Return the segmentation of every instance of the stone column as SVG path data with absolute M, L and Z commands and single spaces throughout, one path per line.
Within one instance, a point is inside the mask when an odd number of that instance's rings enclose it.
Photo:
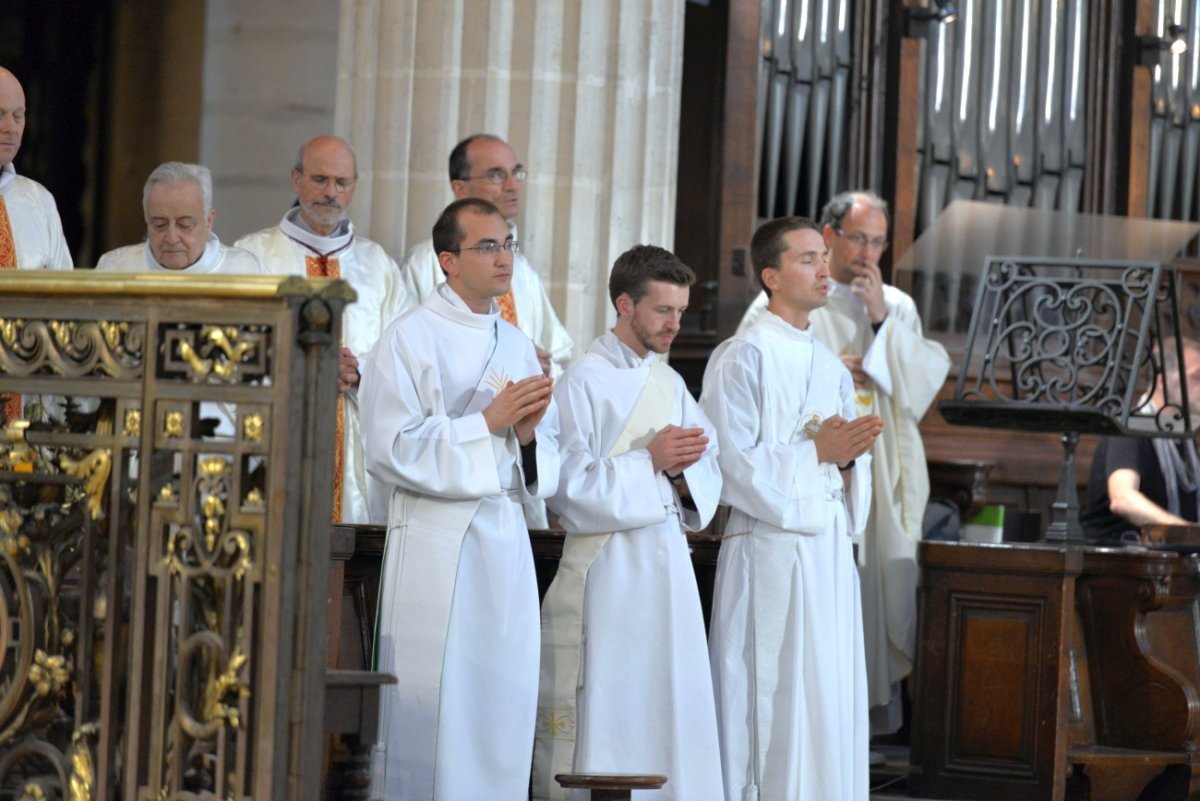
M 324 0 L 260 0 L 252 4 L 231 0 L 207 0 L 200 158 L 212 171 L 214 183 L 215 230 L 227 245 L 245 234 L 276 224 L 295 198 L 289 179 L 298 148 L 311 137 L 332 132 L 338 47 L 338 9 Z M 171 156 L 189 161 L 195 157 Z M 139 211 L 141 187 L 138 183 Z
M 361 177 L 354 203 L 357 224 L 399 260 L 408 247 L 428 237 L 436 215 L 451 199 L 446 161 L 452 146 L 470 133 L 489 132 L 507 139 L 529 171 L 519 229 L 520 240 L 578 347 L 584 347 L 614 319 L 606 290 L 608 271 L 617 254 L 636 243 L 672 246 L 685 0 L 342 0 L 335 130 L 356 145 Z

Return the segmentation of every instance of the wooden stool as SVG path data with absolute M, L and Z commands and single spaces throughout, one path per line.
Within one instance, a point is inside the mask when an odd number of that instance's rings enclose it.
M 662 775 L 612 774 L 556 774 L 555 779 L 562 787 L 570 789 L 590 789 L 592 801 L 630 801 L 632 789 L 652 790 L 661 788 L 667 781 L 667 777 Z

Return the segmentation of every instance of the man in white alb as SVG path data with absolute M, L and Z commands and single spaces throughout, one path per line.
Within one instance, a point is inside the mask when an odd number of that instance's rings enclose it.
M 752 326 L 720 345 L 709 360 L 700 404 L 717 431 L 724 484 L 721 501 L 731 507 L 719 557 L 710 634 L 710 648 L 720 730 L 726 801 L 758 798 L 776 801 L 866 801 L 868 794 L 868 728 L 860 595 L 851 539 L 865 524 L 870 498 L 869 449 L 884 425 L 877 415 L 858 416 L 851 374 L 830 350 L 814 339 L 808 316 L 826 303 L 829 281 L 826 246 L 818 226 L 805 218 L 786 217 L 763 224 L 751 240 L 751 261 L 770 298 L 768 308 Z
M 10 71 L 0 66 L 0 269 L 73 269 L 73 262 L 64 237 L 61 222 L 54 199 L 42 185 L 28 178 L 16 174 L 13 162 L 21 145 L 26 113 L 25 96 L 21 84 Z
M 518 238 L 515 219 L 520 210 L 520 193 L 526 177 L 526 168 L 519 163 L 513 149 L 498 137 L 487 134 L 475 134 L 465 139 L 454 148 L 449 157 L 450 186 L 455 199 L 473 197 L 487 200 L 497 206 L 507 219 L 514 238 Z M 559 320 L 536 271 L 521 252 L 514 255 L 514 272 L 510 291 L 497 299 L 503 318 L 523 331 L 533 341 L 545 374 L 556 379 L 569 363 L 573 354 L 573 344 L 565 328 Z M 413 246 L 401 263 L 401 271 L 410 294 L 421 303 L 445 278 L 430 239 Z
M 872 449 L 874 499 L 863 537 L 860 571 L 872 729 L 877 734 L 895 732 L 902 724 L 899 682 L 911 672 L 915 655 L 917 566 L 916 549 L 922 535 L 922 521 L 929 494 L 928 471 L 918 424 L 941 389 L 951 361 L 941 344 L 924 336 L 915 304 L 908 294 L 884 282 L 877 262 L 889 244 L 887 203 L 870 191 L 850 191 L 833 197 L 822 212 L 823 235 L 830 252 L 831 283 L 828 304 L 811 315 L 814 337 L 838 354 L 853 376 L 859 413 L 879 414 L 886 427 Z M 753 306 L 741 324 L 746 327 L 757 313 Z
M 260 274 L 264 271 L 257 257 L 241 248 L 225 246 L 212 230 L 215 214 L 212 204 L 212 184 L 210 170 L 205 166 L 172 161 L 162 164 L 151 173 L 144 186 L 143 207 L 147 228 L 146 242 L 125 246 L 104 254 L 97 264 L 96 270 L 122 272 L 158 272 L 193 275 L 212 274 Z
M 714 432 L 680 377 L 662 358 L 677 334 L 695 276 L 672 252 L 643 244 L 619 256 L 610 273 L 609 292 L 618 316 L 614 329 L 594 341 L 583 358 L 567 370 L 555 388 L 561 427 L 559 442 L 563 463 L 558 492 L 548 503 L 567 533 L 562 560 L 543 606 L 543 646 L 533 789 L 534 799 L 569 797 L 552 777 L 561 772 L 663 774 L 669 778 L 662 790 L 640 792 L 641 799 L 719 800 L 723 798 L 714 700 L 702 611 L 684 530 L 698 531 L 710 522 L 720 497 L 721 479 Z
M 539 612 L 533 559 L 521 503 L 555 493 L 559 476 L 558 419 L 550 379 L 544 376 L 530 340 L 501 318 L 495 298 L 508 292 L 516 243 L 501 213 L 487 201 L 468 199 L 450 204 L 433 227 L 434 244 L 449 278 L 419 307 L 391 324 L 367 359 L 361 388 L 366 462 L 372 475 L 391 488 L 386 551 L 381 579 L 376 657 L 379 670 L 397 675 L 398 684 L 384 688 L 375 768 L 374 798 L 525 801 L 528 791 L 538 682 Z
M 66 243 L 54 198 L 40 183 L 16 174 L 13 162 L 20 148 L 25 124 L 26 103 L 22 85 L 10 71 L 0 66 L 0 270 L 15 269 L 73 269 L 73 262 Z M 14 394 L 0 394 L 0 423 L 17 419 L 24 414 L 22 397 Z
M 303 145 L 290 174 L 298 205 L 289 210 L 278 225 L 240 238 L 235 244 L 257 255 L 267 273 L 344 279 L 352 285 L 358 299 L 345 308 L 339 382 L 338 433 L 334 472 L 334 521 L 351 523 L 383 523 L 387 516 L 387 491 L 368 476 L 363 461 L 357 393 L 362 368 L 361 359 L 370 351 L 387 325 L 417 302 L 405 291 L 396 263 L 377 243 L 357 234 L 347 214 L 358 176 L 355 154 L 349 144 L 336 136 L 321 136 Z

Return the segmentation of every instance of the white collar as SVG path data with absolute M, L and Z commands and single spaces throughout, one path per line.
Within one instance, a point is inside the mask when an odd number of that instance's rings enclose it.
M 444 281 L 436 287 L 434 294 L 430 296 L 431 305 L 434 310 L 451 319 L 476 328 L 486 328 L 494 326 L 499 317 L 499 307 L 494 298 L 491 302 L 489 311 L 485 313 L 474 312 L 458 294 Z
M 774 333 L 800 342 L 812 342 L 813 339 L 811 317 L 807 329 L 799 329 L 767 308 L 759 318 L 760 323 Z
M 175 269 L 167 267 L 158 262 L 151 249 L 148 240 L 144 244 L 143 250 L 147 266 L 150 270 L 179 274 L 207 274 L 213 272 L 220 263 L 222 252 L 222 246 L 216 234 L 211 231 L 207 238 L 205 248 L 200 257 L 193 263 L 181 269 Z
M 636 368 L 648 365 L 659 355 L 650 350 L 645 357 L 639 355 L 610 330 L 595 339 L 588 349 L 588 353 L 595 354 L 617 367 Z
M 15 184 L 16 174 L 15 167 L 11 161 L 0 169 L 0 195 L 6 194 Z
M 349 246 L 354 238 L 353 224 L 347 217 L 342 220 L 332 236 L 322 236 L 312 231 L 300 216 L 301 209 L 295 206 L 285 214 L 279 226 L 282 232 L 291 239 L 302 244 L 322 256 L 328 256 Z

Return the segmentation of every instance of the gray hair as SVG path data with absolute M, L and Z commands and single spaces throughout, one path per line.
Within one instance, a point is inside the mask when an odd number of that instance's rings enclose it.
M 852 190 L 837 194 L 827 202 L 822 211 L 820 223 L 835 228 L 839 228 L 844 217 L 856 203 L 861 203 L 882 213 L 890 226 L 890 217 L 887 202 L 874 192 L 867 190 Z
M 206 218 L 212 209 L 212 181 L 210 169 L 202 165 L 170 161 L 158 166 L 149 176 L 145 184 L 143 194 L 143 209 L 145 218 L 149 220 L 148 201 L 152 187 L 158 184 L 178 183 L 191 180 L 197 183 L 201 191 L 203 207 L 203 214 Z

